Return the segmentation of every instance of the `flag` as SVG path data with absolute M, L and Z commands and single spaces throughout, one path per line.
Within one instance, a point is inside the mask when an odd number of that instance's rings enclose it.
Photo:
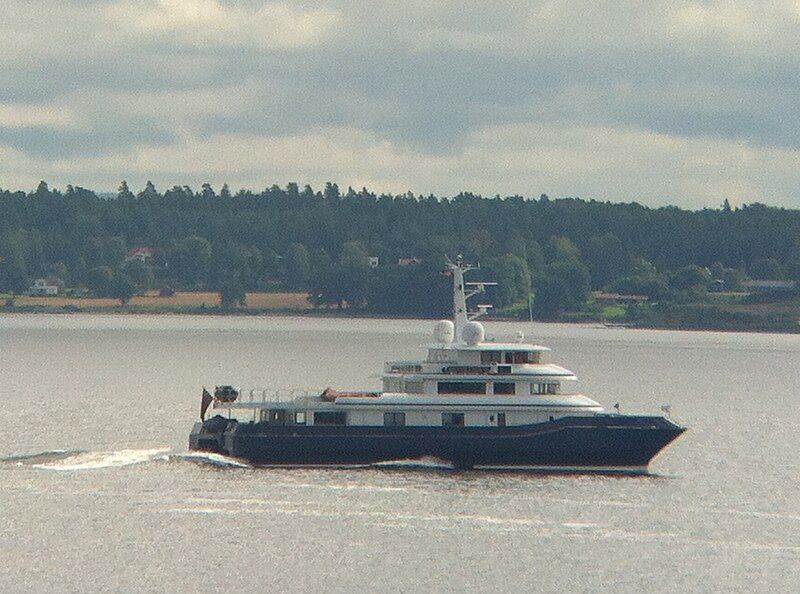
M 668 417 L 671 413 L 671 408 L 670 404 L 666 403 L 667 404 L 663 404 L 660 408 Z
M 618 402 L 616 403 L 615 403 L 613 407 L 616 411 L 618 414 L 620 411 L 620 403 Z
M 209 393 L 204 386 L 201 401 L 201 406 L 200 415 L 201 421 L 204 421 L 205 414 L 207 410 L 213 399 L 210 393 Z
M 450 269 L 446 268 L 440 271 L 440 275 L 449 277 L 450 276 L 452 275 L 452 271 Z

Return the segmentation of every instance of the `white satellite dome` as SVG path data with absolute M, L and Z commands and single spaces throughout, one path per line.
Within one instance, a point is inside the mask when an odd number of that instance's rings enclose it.
M 462 340 L 469 345 L 474 346 L 484 341 L 485 337 L 485 331 L 483 326 L 480 322 L 472 321 L 464 325 L 461 334 Z
M 450 344 L 454 341 L 454 323 L 449 320 L 441 320 L 436 323 L 434 327 L 434 338 L 437 343 Z

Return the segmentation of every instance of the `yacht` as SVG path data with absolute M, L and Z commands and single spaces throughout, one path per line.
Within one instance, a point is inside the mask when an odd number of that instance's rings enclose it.
M 380 391 L 343 391 L 327 388 L 280 396 L 263 390 L 241 390 L 229 385 L 219 386 L 213 395 L 203 388 L 200 417 L 190 433 L 189 449 L 220 453 L 261 465 L 324 465 L 347 466 L 425 459 L 441 460 L 457 469 L 518 469 L 572 472 L 646 473 L 652 459 L 686 430 L 664 415 L 619 414 L 619 409 L 608 411 L 595 401 L 568 388 L 578 379 L 572 371 L 544 361 L 548 348 L 526 342 L 520 333 L 514 341 L 498 342 L 486 338 L 483 325 L 475 320 L 491 306 L 479 305 L 474 313 L 467 310 L 467 300 L 494 283 L 464 281 L 464 274 L 475 268 L 460 260 L 448 261 L 444 273 L 452 277 L 454 318 L 436 323 L 425 360 L 386 362 Z

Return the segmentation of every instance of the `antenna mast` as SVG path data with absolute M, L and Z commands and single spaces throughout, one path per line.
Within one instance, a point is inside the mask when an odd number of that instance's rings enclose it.
M 454 334 L 456 342 L 462 340 L 461 333 L 467 322 L 475 319 L 485 314 L 492 305 L 478 305 L 478 311 L 468 312 L 466 303 L 467 299 L 477 294 L 485 292 L 485 286 L 494 286 L 498 283 L 490 282 L 475 282 L 465 283 L 464 274 L 478 267 L 467 264 L 463 261 L 463 257 L 459 255 L 454 263 L 446 256 L 446 266 L 453 278 Z M 471 287 L 468 293 L 466 286 Z

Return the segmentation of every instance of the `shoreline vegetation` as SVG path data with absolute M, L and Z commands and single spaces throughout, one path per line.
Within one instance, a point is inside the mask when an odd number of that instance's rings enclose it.
M 0 313 L 31 314 L 190 315 L 241 316 L 290 316 L 365 319 L 434 319 L 419 316 L 370 312 L 347 307 L 315 307 L 309 299 L 310 295 L 302 292 L 248 292 L 242 305 L 222 307 L 219 292 L 178 292 L 169 296 L 161 296 L 154 290 L 134 297 L 123 306 L 118 299 L 87 296 L 36 296 L 0 294 Z M 591 304 L 583 311 L 534 320 L 538 322 L 591 324 L 603 325 L 609 328 L 778 333 L 800 333 L 800 295 L 780 298 L 742 294 L 716 295 L 716 302 L 684 305 L 651 306 L 634 314 L 632 306 Z M 494 312 L 482 319 L 492 321 L 529 321 L 529 316 L 518 307 Z
M 71 186 L 59 191 L 42 181 L 34 192 L 0 190 L 0 312 L 266 314 L 433 319 L 449 318 L 452 307 L 452 281 L 441 274 L 447 255 L 481 266 L 467 280 L 497 282 L 472 302 L 491 305 L 490 318 L 603 324 L 607 326 L 781 332 L 800 332 L 800 210 L 776 208 L 757 203 L 692 210 L 570 198 L 484 197 L 466 192 L 452 197 L 376 194 L 365 188 L 342 191 L 330 181 L 319 191 L 293 183 L 261 190 L 176 186 L 161 192 L 150 182 L 137 194 L 123 180 L 116 195 Z

